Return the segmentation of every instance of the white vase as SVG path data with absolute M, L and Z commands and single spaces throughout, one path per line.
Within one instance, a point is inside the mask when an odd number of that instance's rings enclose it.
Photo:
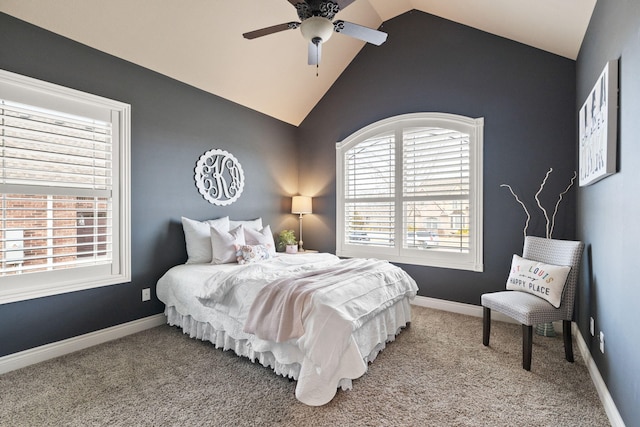
M 290 254 L 294 254 L 298 252 L 298 248 L 297 244 L 295 245 L 286 245 L 286 250 L 285 248 L 286 253 Z

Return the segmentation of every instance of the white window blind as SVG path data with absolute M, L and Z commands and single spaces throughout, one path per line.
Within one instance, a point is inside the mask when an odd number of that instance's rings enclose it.
M 337 254 L 343 256 L 373 256 L 401 262 L 466 269 L 477 271 L 482 268 L 481 192 L 482 184 L 482 120 L 437 113 L 419 113 L 390 118 L 364 128 L 337 145 Z
M 386 133 L 369 139 L 348 151 L 345 156 L 345 232 L 346 240 L 351 243 L 375 246 L 392 246 L 395 233 L 394 229 L 395 211 L 394 199 L 395 195 L 395 135 L 391 133 Z
M 393 198 L 395 190 L 395 143 L 393 134 L 385 134 L 366 140 L 346 153 L 346 173 L 345 188 L 347 198 L 359 199 L 372 198 Z
M 407 128 L 403 132 L 403 185 L 404 190 L 403 199 L 404 205 L 406 237 L 403 247 L 443 251 L 469 252 L 469 233 L 470 157 L 469 134 L 455 130 L 436 127 Z
M 32 106 L 19 104 L 0 99 L 0 130 L 2 137 L 1 146 L 3 153 L 0 175 L 3 184 L 33 185 L 110 191 L 112 183 L 112 156 L 111 123 L 103 122 L 42 109 Z
M 0 75 L 0 198 L 0 301 L 33 297 L 110 284 L 129 277 L 128 245 L 128 160 L 129 144 L 128 127 L 129 107 L 123 104 L 2 71 Z
M 5 275 L 65 268 L 81 265 L 111 262 L 112 206 L 111 200 L 112 166 L 111 124 L 49 111 L 37 107 L 0 100 L 0 148 L 3 152 L 0 167 L 0 180 L 5 190 L 12 189 L 11 193 L 3 191 L 0 209 L 0 233 L 4 236 L 0 252 L 1 267 L 0 274 Z

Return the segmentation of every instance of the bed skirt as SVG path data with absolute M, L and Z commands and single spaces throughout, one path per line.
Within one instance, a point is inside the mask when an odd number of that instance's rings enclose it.
M 276 374 L 296 380 L 300 377 L 302 359 L 298 349 L 292 344 L 276 344 L 278 351 L 256 351 L 249 339 L 235 339 L 225 331 L 214 328 L 210 323 L 197 321 L 190 316 L 179 312 L 174 306 L 166 306 L 165 313 L 169 325 L 179 327 L 192 338 L 211 342 L 217 349 L 232 350 L 238 355 L 272 369 Z M 411 308 L 409 298 L 404 298 L 370 320 L 352 334 L 362 358 L 366 364 L 373 362 L 377 356 L 385 347 L 387 342 L 394 341 L 396 336 L 411 322 Z M 352 387 L 352 378 L 341 378 L 336 387 L 349 391 Z

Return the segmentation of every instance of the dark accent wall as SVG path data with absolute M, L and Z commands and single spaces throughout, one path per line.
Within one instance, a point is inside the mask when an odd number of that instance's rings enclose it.
M 544 219 L 533 198 L 549 167 L 555 169 L 541 197 L 544 206 L 552 211 L 559 194 L 568 184 L 576 167 L 575 120 L 575 62 L 531 47 L 418 11 L 411 11 L 384 23 L 381 29 L 389 35 L 386 43 L 379 47 L 366 45 L 299 128 L 301 157 L 300 192 L 314 197 L 314 214 L 305 218 L 305 242 L 307 247 L 330 251 L 335 250 L 335 144 L 362 127 L 387 117 L 414 112 L 444 112 L 484 119 L 484 269 L 483 273 L 405 265 L 406 270 L 419 282 L 419 295 L 479 305 L 481 293 L 504 289 L 512 254 L 522 252 L 525 213 L 506 188 L 500 188 L 501 183 L 508 183 L 527 204 L 533 218 L 527 234 L 544 236 Z M 575 188 L 560 205 L 553 238 L 573 238 L 575 231 Z M 328 46 L 324 54 L 331 55 Z
M 169 267 L 186 261 L 185 243 L 180 221 L 181 215 L 200 220 L 228 215 L 235 219 L 249 219 L 259 216 L 276 231 L 285 227 L 297 227 L 296 217 L 285 214 L 290 206 L 290 195 L 296 194 L 298 182 L 296 128 L 292 126 L 143 68 L 0 13 L 0 68 L 9 71 L 132 104 L 131 192 L 132 196 L 132 281 L 128 283 L 19 302 L 0 305 L 0 356 L 6 355 L 163 312 L 164 305 L 155 298 L 155 282 Z M 244 192 L 238 201 L 227 207 L 215 207 L 201 197 L 194 183 L 194 167 L 200 155 L 213 147 L 230 151 L 243 166 L 246 182 Z M 142 303 L 141 288 L 152 288 L 153 301 Z
M 590 186 L 580 188 L 577 200 L 577 235 L 586 244 L 587 258 L 581 274 L 582 289 L 578 296 L 578 325 L 620 414 L 627 426 L 640 426 L 640 362 L 640 336 L 637 327 L 640 322 L 640 281 L 637 271 L 639 257 L 640 227 L 640 95 L 640 1 L 605 0 L 597 2 L 577 60 L 577 92 L 576 105 L 581 106 L 591 90 L 607 61 L 619 59 L 618 164 L 618 173 Z M 600 353 L 597 336 L 600 330 L 605 333 L 605 354 Z M 590 337 L 589 317 L 595 318 L 596 337 Z

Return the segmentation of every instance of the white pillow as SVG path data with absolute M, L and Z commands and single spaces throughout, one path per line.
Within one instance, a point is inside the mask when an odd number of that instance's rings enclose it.
M 233 263 L 237 262 L 237 253 L 241 246 L 245 245 L 244 232 L 244 228 L 242 224 L 240 226 L 230 231 L 226 231 L 215 227 L 211 227 L 210 232 L 211 234 L 210 243 L 212 251 L 212 257 L 211 264 L 218 264 Z
M 262 218 L 257 218 L 253 220 L 229 220 L 229 230 L 234 229 L 241 225 L 243 225 L 245 229 L 249 229 L 248 228 L 256 230 L 261 230 L 263 227 L 262 222 Z
M 187 264 L 204 263 L 210 263 L 212 258 L 212 252 L 210 227 L 214 225 L 220 229 L 229 230 L 229 216 L 203 222 L 189 219 L 185 217 L 181 217 L 186 244 L 186 248 L 188 256 Z
M 273 256 L 276 254 L 274 238 L 269 224 L 260 231 L 249 228 L 244 228 L 245 241 L 247 245 L 264 245 L 267 249 L 270 255 Z
M 213 219 L 205 221 L 209 226 L 218 228 L 218 229 L 222 230 L 227 231 L 231 229 L 230 225 L 230 221 L 228 216 L 224 217 L 222 217 L 217 219 Z
M 506 288 L 510 290 L 522 291 L 530 293 L 544 299 L 550 303 L 556 308 L 560 306 L 562 295 L 566 280 L 571 268 L 570 266 L 562 266 L 552 265 L 526 259 L 514 254 L 512 260 L 511 271 L 507 281 Z

